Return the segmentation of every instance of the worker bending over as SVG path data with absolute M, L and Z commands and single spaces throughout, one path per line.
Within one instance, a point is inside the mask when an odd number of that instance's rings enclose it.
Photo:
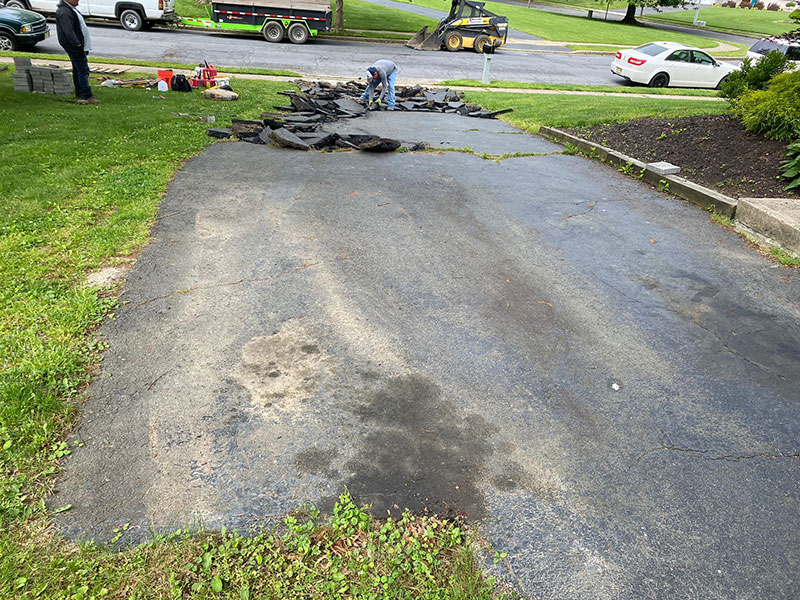
M 397 66 L 390 60 L 382 59 L 377 61 L 367 69 L 367 86 L 361 97 L 362 101 L 372 103 L 378 85 L 382 86 L 381 94 L 378 100 L 381 104 L 386 99 L 387 106 L 388 110 L 395 110 L 395 82 L 398 71 Z

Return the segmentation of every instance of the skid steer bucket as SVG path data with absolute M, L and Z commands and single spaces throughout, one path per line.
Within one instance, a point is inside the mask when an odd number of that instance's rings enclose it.
M 440 50 L 442 43 L 442 38 L 437 29 L 428 34 L 428 28 L 426 25 L 410 39 L 405 45 L 408 47 L 418 50 Z

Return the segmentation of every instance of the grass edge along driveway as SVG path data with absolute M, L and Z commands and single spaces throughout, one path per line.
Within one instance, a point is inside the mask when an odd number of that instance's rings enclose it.
M 418 596 L 486 599 L 507 597 L 498 584 L 483 574 L 481 564 L 505 558 L 491 549 L 474 550 L 476 539 L 458 523 L 410 515 L 399 521 L 376 521 L 357 508 L 345 492 L 332 519 L 324 519 L 313 510 L 287 516 L 282 530 L 249 533 L 179 531 L 134 548 L 124 548 L 127 525 L 120 523 L 116 538 L 109 546 L 71 543 L 54 534 L 44 500 L 54 485 L 61 457 L 82 450 L 63 441 L 77 420 L 80 398 L 102 356 L 105 341 L 95 333 L 97 325 L 114 311 L 120 288 L 86 287 L 85 275 L 107 265 L 130 265 L 146 243 L 164 191 L 181 164 L 214 141 L 206 136 L 206 125 L 175 113 L 216 113 L 218 126 L 226 126 L 233 112 L 240 118 L 252 118 L 280 99 L 276 93 L 291 86 L 284 82 L 237 80 L 235 86 L 242 96 L 236 104 L 203 101 L 198 93 L 158 95 L 149 90 L 94 88 L 102 105 L 81 107 L 61 97 L 14 92 L 11 83 L 12 69 L 0 74 L 0 117 L 6 125 L 6 152 L 0 166 L 0 195 L 5 201 L 0 217 L 0 549 L 0 588 L 13 598 L 112 598 L 193 597 L 197 598 L 348 597 L 362 592 L 393 599 L 415 589 Z M 558 97 L 482 92 L 466 96 L 489 107 L 515 107 L 508 121 L 534 130 L 541 124 L 576 126 L 649 114 L 684 115 L 712 102 L 666 99 Z M 724 103 L 715 102 L 705 110 L 718 111 Z M 398 551 L 410 544 L 416 549 L 409 553 Z

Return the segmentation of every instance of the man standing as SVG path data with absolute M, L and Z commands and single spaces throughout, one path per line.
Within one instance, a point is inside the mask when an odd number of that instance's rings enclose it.
M 69 56 L 72 66 L 76 98 L 76 103 L 81 105 L 92 104 L 99 104 L 100 101 L 93 96 L 89 83 L 89 69 L 87 56 L 92 47 L 89 32 L 82 15 L 77 9 L 80 0 L 61 0 L 57 6 L 56 19 L 57 35 L 59 43 Z
M 378 85 L 382 86 L 379 102 L 383 102 L 384 98 L 386 98 L 388 110 L 395 110 L 395 82 L 398 72 L 397 66 L 390 60 L 383 59 L 375 62 L 372 66 L 367 69 L 367 87 L 361 97 L 361 101 L 372 103 Z

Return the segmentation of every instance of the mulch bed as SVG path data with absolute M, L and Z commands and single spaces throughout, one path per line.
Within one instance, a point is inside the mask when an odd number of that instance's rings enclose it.
M 670 119 L 648 119 L 570 130 L 571 133 L 645 162 L 665 161 L 681 167 L 680 176 L 694 182 L 735 198 L 746 197 L 771 197 L 800 198 L 800 193 L 784 191 L 787 181 L 779 178 L 779 166 L 785 158 L 786 144 L 747 131 L 738 120 L 728 115 L 713 115 Z

